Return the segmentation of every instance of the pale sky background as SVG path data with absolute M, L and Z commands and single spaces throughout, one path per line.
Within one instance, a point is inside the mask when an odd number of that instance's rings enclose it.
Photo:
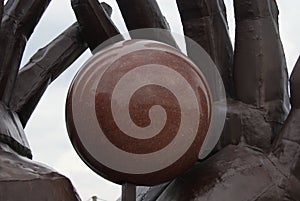
M 66 95 L 71 81 L 76 72 L 91 55 L 88 50 L 61 76 L 50 86 L 40 102 L 28 123 L 26 129 L 27 136 L 33 152 L 34 160 L 41 162 L 53 168 L 70 178 L 73 184 L 77 190 L 83 201 L 87 201 L 93 194 L 104 200 L 112 201 L 119 197 L 121 193 L 121 186 L 109 182 L 99 176 L 89 169 L 80 159 L 75 152 L 69 140 L 65 125 L 65 105 Z M 22 64 L 26 64 L 29 59 L 38 49 L 44 46 L 75 21 L 75 17 L 72 11 L 69 0 L 52 0 L 46 12 L 28 43 Z M 290 72 L 300 53 L 300 11 L 300 0 L 277 0 L 280 11 L 280 24 L 281 36 L 286 55 L 288 67 Z M 170 24 L 173 32 L 182 33 L 182 27 L 179 21 L 179 17 L 176 5 L 175 0 L 158 0 L 159 5 Z M 114 8 L 112 18 L 122 33 L 127 31 L 120 16 L 120 12 L 116 8 L 116 0 L 104 0 Z M 234 35 L 233 5 L 232 0 L 225 0 L 227 8 L 231 39 Z

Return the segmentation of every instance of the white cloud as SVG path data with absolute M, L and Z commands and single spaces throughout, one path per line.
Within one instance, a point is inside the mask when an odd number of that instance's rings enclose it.
M 292 70 L 294 66 L 294 65 L 300 54 L 300 26 L 299 22 L 300 16 L 299 10 L 300 6 L 300 1 L 296 0 L 291 0 L 287 1 L 277 1 L 278 3 L 280 13 L 279 16 L 279 24 L 281 37 L 283 44 L 286 56 L 287 63 L 289 71 L 290 74 Z

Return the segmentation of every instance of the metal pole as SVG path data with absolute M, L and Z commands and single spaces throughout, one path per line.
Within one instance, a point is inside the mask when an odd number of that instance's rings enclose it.
M 132 184 L 128 183 L 124 183 L 123 185 L 122 183 L 122 197 L 121 201 L 136 201 L 136 186 Z

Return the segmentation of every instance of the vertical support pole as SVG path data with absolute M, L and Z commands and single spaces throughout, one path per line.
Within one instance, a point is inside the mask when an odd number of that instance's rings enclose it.
M 123 185 L 122 183 L 122 197 L 121 201 L 136 201 L 136 186 L 132 184 L 128 183 L 124 183 Z

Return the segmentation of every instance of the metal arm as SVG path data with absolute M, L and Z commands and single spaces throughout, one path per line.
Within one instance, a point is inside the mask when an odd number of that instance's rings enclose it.
M 25 67 L 20 70 L 16 83 L 13 96 L 11 102 L 11 108 L 18 113 L 24 127 L 49 84 L 53 81 L 77 59 L 87 48 L 87 44 L 83 40 L 80 34 L 79 25 L 75 23 L 45 47 L 41 49 L 30 59 L 29 63 L 25 65 Z
M 0 99 L 6 104 L 8 104 L 11 97 L 22 56 L 25 48 L 26 43 L 30 37 L 34 29 L 48 5 L 50 2 L 50 0 L 29 0 L 25 1 L 21 0 L 9 0 L 5 5 L 3 14 L 0 35 Z

